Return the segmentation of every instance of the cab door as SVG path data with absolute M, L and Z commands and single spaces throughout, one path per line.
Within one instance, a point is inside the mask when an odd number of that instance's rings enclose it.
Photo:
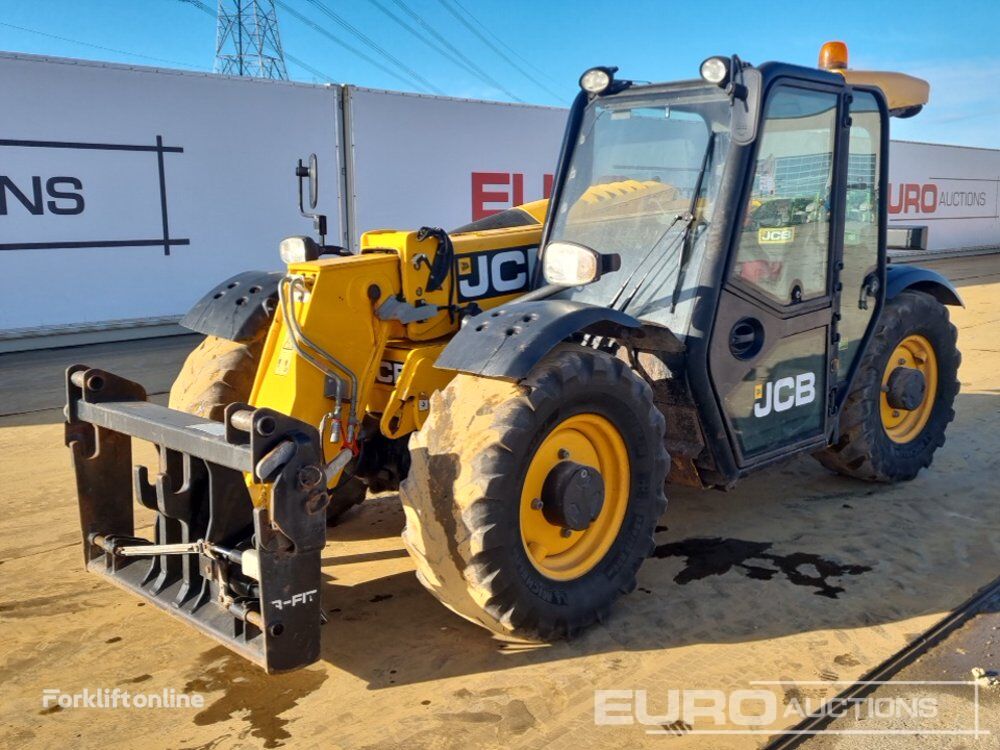
M 842 235 L 842 209 L 837 195 L 843 195 L 845 98 L 844 88 L 788 81 L 770 87 L 753 168 L 754 175 L 719 302 L 710 350 L 710 371 L 740 470 L 788 453 L 825 443 L 835 348 L 832 341 Z

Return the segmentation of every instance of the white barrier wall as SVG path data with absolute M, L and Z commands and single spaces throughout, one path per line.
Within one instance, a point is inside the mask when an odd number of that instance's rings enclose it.
M 346 86 L 344 104 L 350 146 L 348 180 L 350 224 L 355 248 L 361 231 L 379 228 L 416 228 L 427 225 L 451 229 L 498 210 L 546 196 L 565 126 L 566 110 L 561 109 L 403 94 Z
M 320 211 L 329 215 L 331 243 L 356 245 L 365 229 L 439 226 L 450 229 L 514 205 L 549 195 L 567 110 L 405 94 L 338 85 L 318 86 L 0 53 L 0 350 L 16 348 L 25 337 L 175 320 L 205 291 L 227 276 L 247 269 L 280 267 L 276 248 L 282 236 L 312 233 L 311 224 L 297 213 L 293 167 L 297 159 L 316 152 L 320 167 Z M 890 157 L 890 223 L 928 225 L 931 250 L 1000 246 L 1000 151 L 893 141 Z
M 339 87 L 331 88 L 3 54 L 0 66 L 0 331 L 12 336 L 41 328 L 53 331 L 123 320 L 177 317 L 215 283 L 242 269 L 280 267 L 277 246 L 283 235 L 311 232 L 311 223 L 298 215 L 294 161 L 315 151 L 323 174 L 339 175 Z M 321 185 L 320 207 L 329 213 L 334 241 L 339 237 L 342 201 L 336 178 Z

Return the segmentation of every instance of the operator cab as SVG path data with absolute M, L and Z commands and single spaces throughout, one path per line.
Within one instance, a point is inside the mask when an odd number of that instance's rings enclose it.
M 561 286 L 552 296 L 618 310 L 638 318 L 647 327 L 666 327 L 686 345 L 683 359 L 668 369 L 684 373 L 705 432 L 729 434 L 729 450 L 716 451 L 711 462 L 725 478 L 740 475 L 775 458 L 827 444 L 863 346 L 884 301 L 886 191 L 889 105 L 877 82 L 892 90 L 894 114 L 913 115 L 927 98 L 926 83 L 900 74 L 860 74 L 846 69 L 846 49 L 840 42 L 824 45 L 820 69 L 773 63 L 753 67 L 734 57 L 713 57 L 702 63 L 700 80 L 642 86 L 614 79 L 615 68 L 596 68 L 585 73 L 571 113 L 542 243 L 541 272 L 547 282 Z M 609 256 L 620 270 L 602 275 Z

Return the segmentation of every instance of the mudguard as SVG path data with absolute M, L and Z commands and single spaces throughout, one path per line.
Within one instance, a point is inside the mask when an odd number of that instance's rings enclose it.
M 223 281 L 201 298 L 180 321 L 181 326 L 202 334 L 239 342 L 254 339 L 261 329 L 268 326 L 277 304 L 277 288 L 279 280 L 284 276 L 283 272 L 255 271 L 246 271 Z
M 613 337 L 623 331 L 641 330 L 641 323 L 635 317 L 619 311 L 575 301 L 547 299 L 508 304 L 467 319 L 434 363 L 437 368 L 508 380 L 519 380 L 525 377 L 535 365 L 558 344 L 574 334 L 581 332 Z
M 886 299 L 890 300 L 906 289 L 913 289 L 924 292 L 933 296 L 944 305 L 965 306 L 954 286 L 945 276 L 933 270 L 905 264 L 891 264 L 887 267 L 886 276 Z

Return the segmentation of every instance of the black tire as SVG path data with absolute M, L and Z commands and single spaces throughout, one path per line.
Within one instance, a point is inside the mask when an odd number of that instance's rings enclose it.
M 886 304 L 842 411 L 840 421 L 840 437 L 836 444 L 814 454 L 822 465 L 841 474 L 873 482 L 894 482 L 912 480 L 921 469 L 929 466 L 936 450 L 944 444 L 947 425 L 955 418 L 953 404 L 960 387 L 957 374 L 962 357 L 957 347 L 957 329 L 950 322 L 946 307 L 930 295 L 919 291 L 906 290 Z M 937 386 L 930 415 L 920 432 L 907 443 L 894 442 L 886 433 L 880 411 L 883 375 L 896 348 L 907 336 L 921 335 L 932 345 L 937 362 Z
M 188 356 L 181 370 L 170 388 L 169 407 L 219 422 L 223 420 L 225 406 L 236 401 L 244 402 L 249 398 L 263 345 L 263 335 L 248 342 L 236 342 L 208 335 Z
M 264 342 L 264 333 L 248 342 L 235 342 L 209 335 L 188 356 L 170 391 L 169 404 L 171 408 L 222 422 L 226 405 L 235 402 L 246 402 L 250 396 Z M 330 492 L 330 501 L 327 508 L 327 524 L 332 525 L 348 510 L 365 499 L 366 486 L 357 478 L 350 478 Z
M 664 417 L 654 406 L 650 387 L 621 360 L 583 347 L 566 347 L 546 357 L 521 384 L 461 374 L 432 398 L 430 413 L 422 429 L 410 439 L 411 468 L 399 491 L 407 519 L 403 539 L 416 564 L 419 581 L 448 607 L 460 615 L 505 637 L 529 640 L 550 640 L 568 637 L 606 617 L 616 598 L 635 589 L 637 569 L 652 552 L 654 527 L 666 508 L 664 483 L 669 461 L 663 442 Z M 521 537 L 519 511 L 525 472 L 538 447 L 552 429 L 575 414 L 595 413 L 607 419 L 625 440 L 631 478 L 624 518 L 606 554 L 588 571 L 572 580 L 555 580 L 541 573 L 530 560 Z

